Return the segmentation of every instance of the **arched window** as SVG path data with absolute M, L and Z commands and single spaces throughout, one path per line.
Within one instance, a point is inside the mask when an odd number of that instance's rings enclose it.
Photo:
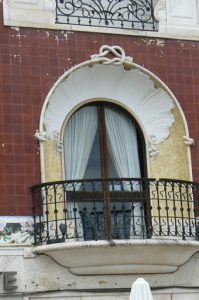
M 146 172 L 144 154 L 144 140 L 139 127 L 127 111 L 116 105 L 102 102 L 91 104 L 82 107 L 74 113 L 67 123 L 64 134 L 64 149 L 65 171 L 65 178 L 68 180 L 102 178 L 135 178 L 146 177 Z
M 141 178 L 144 174 L 144 163 L 143 138 L 140 129 L 128 112 L 116 105 L 103 102 L 100 102 L 84 106 L 75 112 L 71 117 L 67 123 L 64 134 L 64 144 L 65 174 L 66 180 L 74 180 L 73 190 L 70 194 L 70 201 L 76 204 L 76 208 L 69 208 L 76 214 L 71 218 L 81 219 L 81 229 L 77 234 L 87 240 L 110 238 L 126 238 L 142 236 L 146 234 L 145 229 L 145 204 L 138 195 L 139 202 L 132 199 L 132 192 L 136 193 L 140 195 L 142 191 L 142 185 L 140 180 L 135 180 L 135 178 Z M 74 181 L 83 180 L 78 183 Z

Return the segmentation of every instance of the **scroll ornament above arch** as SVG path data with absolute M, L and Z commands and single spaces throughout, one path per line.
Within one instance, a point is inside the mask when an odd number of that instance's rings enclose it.
M 60 134 L 65 119 L 74 109 L 87 101 L 100 100 L 112 101 L 119 105 L 123 106 L 131 112 L 143 129 L 149 143 L 149 154 L 151 159 L 155 159 L 158 153 L 157 145 L 163 142 L 169 135 L 169 131 L 174 121 L 174 117 L 172 111 L 174 104 L 170 95 L 161 87 L 155 87 L 155 75 L 154 75 L 142 67 L 133 63 L 132 58 L 125 56 L 124 50 L 117 46 L 110 47 L 105 45 L 100 48 L 99 54 L 92 55 L 90 60 L 72 68 L 61 77 L 50 91 L 43 108 L 40 124 L 41 140 L 39 137 L 39 132 L 37 132 L 37 138 L 43 142 L 46 138 L 54 140 L 60 152 L 62 141 L 57 138 Z M 44 138 L 44 129 L 46 134 Z M 161 86 L 160 81 L 158 86 Z

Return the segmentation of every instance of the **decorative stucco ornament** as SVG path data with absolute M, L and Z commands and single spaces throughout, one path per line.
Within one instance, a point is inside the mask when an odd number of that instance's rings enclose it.
M 96 62 L 100 62 L 104 64 L 110 64 L 119 65 L 124 63 L 125 62 L 133 62 L 133 58 L 132 57 L 128 57 L 126 56 L 124 51 L 121 47 L 117 46 L 113 46 L 103 45 L 104 46 L 100 47 L 99 54 L 95 54 L 90 56 L 92 60 Z M 110 54 L 111 54 L 116 57 L 110 58 L 106 56 Z
M 149 155 L 151 159 L 151 160 L 155 160 L 159 152 L 157 149 L 157 139 L 155 135 L 150 135 L 149 138 Z
M 187 136 L 183 136 L 184 143 L 185 145 L 190 146 L 194 145 L 194 139 L 191 138 Z
M 146 138 L 149 142 L 149 155 L 152 160 L 156 158 L 158 153 L 157 146 L 168 138 L 172 126 L 175 120 L 172 110 L 175 107 L 171 93 L 166 90 L 166 88 L 159 78 L 145 68 L 134 63 L 132 58 L 125 55 L 125 50 L 118 46 L 111 46 L 103 45 L 100 49 L 98 54 L 92 55 L 91 59 L 76 66 L 67 71 L 57 82 L 51 90 L 45 103 L 44 109 L 43 119 L 41 119 L 40 128 L 45 128 L 50 139 L 55 141 L 58 152 L 61 152 L 63 147 L 60 137 L 64 122 L 72 112 L 86 102 L 99 101 L 103 101 L 112 102 L 128 110 L 139 123 L 145 132 Z M 125 69 L 124 65 L 130 67 Z
M 60 138 L 60 132 L 56 131 L 54 131 L 53 136 L 53 140 L 55 143 L 56 149 L 58 152 L 62 152 L 63 150 L 63 144 Z
M 41 142 L 43 142 L 47 140 L 48 139 L 48 135 L 46 131 L 42 131 L 36 130 L 35 135 L 34 135 L 36 139 L 40 141 Z
M 166 0 L 159 0 L 155 6 L 154 11 L 154 15 L 156 19 L 156 20 L 160 21 L 160 20 L 162 21 L 166 21 L 167 17 L 166 12 Z

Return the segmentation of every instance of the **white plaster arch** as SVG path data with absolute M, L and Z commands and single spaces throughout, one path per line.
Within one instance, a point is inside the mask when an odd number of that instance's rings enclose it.
M 155 88 L 152 80 L 150 80 L 149 76 L 137 69 L 127 70 L 124 69 L 123 65 L 116 66 L 112 65 L 94 64 L 92 67 L 86 66 L 75 71 L 68 76 L 67 79 L 62 81 L 51 96 L 48 106 L 45 112 L 43 124 L 49 137 L 52 138 L 55 131 L 60 132 L 63 123 L 66 117 L 74 107 L 84 102 L 88 99 L 96 98 L 103 99 L 113 99 L 127 107 L 132 112 L 133 112 L 145 129 L 148 137 L 156 135 L 157 143 L 163 142 L 169 135 L 169 129 L 174 121 L 171 111 L 174 106 L 172 99 L 162 88 Z
M 144 130 L 145 136 L 152 147 L 151 153 L 151 157 L 155 158 L 157 154 L 156 145 L 162 142 L 168 137 L 170 129 L 174 121 L 174 117 L 171 110 L 176 106 L 181 114 L 184 124 L 186 135 L 189 138 L 188 126 L 183 112 L 176 98 L 166 85 L 155 75 L 143 67 L 132 62 L 132 58 L 126 57 L 123 49 L 117 46 L 110 47 L 105 45 L 100 48 L 99 54 L 91 56 L 91 59 L 76 66 L 65 72 L 56 82 L 49 92 L 43 106 L 41 114 L 39 132 L 46 132 L 46 136 L 50 139 L 54 139 L 56 133 L 56 139 L 60 135 L 61 129 L 65 119 L 75 107 L 80 106 L 90 99 L 111 99 L 122 106 L 128 109 Z M 110 51 L 115 58 L 106 57 Z M 41 161 L 44 154 L 41 144 Z M 189 161 L 191 162 L 189 147 L 188 152 Z M 191 173 L 191 163 L 190 165 L 190 175 Z

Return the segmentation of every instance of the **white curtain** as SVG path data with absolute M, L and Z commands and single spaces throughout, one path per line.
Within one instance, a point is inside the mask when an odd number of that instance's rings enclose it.
M 107 133 L 108 143 L 113 161 L 120 178 L 141 178 L 140 164 L 139 162 L 138 147 L 136 129 L 132 121 L 123 111 L 116 108 L 110 107 L 105 107 L 105 118 Z M 132 215 L 130 237 L 133 238 L 133 237 L 138 238 L 143 235 L 144 221 L 144 209 L 141 209 L 141 204 L 137 202 L 133 203 L 134 207 L 134 221 L 132 225 L 133 217 Z M 141 191 L 140 184 L 134 180 L 133 185 L 133 191 Z M 124 183 L 124 188 L 127 190 L 132 190 L 129 182 Z M 134 235 L 133 227 L 135 227 L 136 235 Z
M 64 135 L 64 140 L 65 162 L 65 174 L 66 180 L 82 179 L 84 175 L 90 154 L 93 144 L 95 136 L 97 129 L 97 111 L 96 107 L 92 106 L 87 106 L 82 108 L 79 111 L 75 112 L 69 120 L 66 127 Z
M 83 179 L 86 168 L 92 148 L 96 133 L 97 129 L 97 111 L 96 107 L 92 106 L 87 106 L 82 108 L 78 111 L 74 113 L 67 123 L 66 128 L 64 134 L 64 146 L 65 168 L 65 176 L 66 180 L 72 180 Z M 74 208 L 77 208 L 76 217 L 78 221 L 77 225 L 78 229 L 77 235 L 82 237 L 83 234 L 82 229 L 81 219 L 79 214 L 77 205 L 75 203 L 68 205 L 68 209 L 73 215 Z M 81 184 L 76 184 L 75 189 L 76 191 L 80 188 Z

